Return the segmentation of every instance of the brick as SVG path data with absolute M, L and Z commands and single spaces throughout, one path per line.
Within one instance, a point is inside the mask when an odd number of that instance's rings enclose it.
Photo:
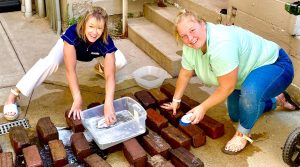
M 158 112 L 151 108 L 150 108 L 146 110 L 147 114 L 146 124 L 148 128 L 149 128 L 155 132 L 160 133 L 161 129 L 168 126 L 168 120 L 163 116 L 158 113 Z
M 129 97 L 133 99 L 137 102 L 140 103 L 138 99 L 132 94 L 134 93 L 128 92 L 130 93 L 126 93 L 120 96 L 123 97 Z
M 165 103 L 169 101 L 169 98 L 163 93 L 158 89 L 160 88 L 152 88 L 154 89 L 150 89 L 149 91 L 152 96 L 155 100 L 157 105 L 163 105 L 161 104 Z
M 43 167 L 43 162 L 41 157 L 37 146 L 36 145 L 32 145 L 22 149 L 23 154 L 26 165 L 26 167 Z
M 67 154 L 65 149 L 64 146 L 63 142 L 60 140 L 50 140 L 52 141 L 48 141 L 50 142 L 48 143 L 51 154 L 52 159 L 53 161 L 54 167 L 60 167 L 64 165 L 68 164 Z
M 101 103 L 97 102 L 92 102 L 94 103 L 90 103 L 87 107 L 87 109 L 89 109 L 95 107 L 99 105 L 101 105 Z
M 191 143 L 191 138 L 178 129 L 171 125 L 170 125 L 167 127 L 162 129 L 161 134 L 162 137 L 170 144 L 173 149 L 180 147 L 185 147 L 186 149 L 190 149 Z
M 205 144 L 206 142 L 206 136 L 204 131 L 196 125 L 190 124 L 189 126 L 185 126 L 179 125 L 179 127 L 178 128 L 187 135 L 191 138 L 191 143 L 193 147 L 197 147 L 196 148 L 201 146 Z
M 139 91 L 135 93 L 134 92 L 134 96 L 138 99 L 142 106 L 146 109 L 151 108 L 156 109 L 156 104 L 155 100 L 149 92 L 145 90 L 140 90 L 142 91 Z
M 137 141 L 135 138 L 133 138 L 128 140 L 124 142 L 123 143 L 123 151 L 124 155 L 129 163 L 135 167 L 144 167 L 146 164 L 147 159 L 147 155 L 145 151 L 142 147 Z
M 187 112 L 193 108 L 199 105 L 200 103 L 184 95 L 183 94 L 180 105 L 180 109 L 184 112 Z
M 224 135 L 224 124 L 221 123 L 210 117 L 206 115 L 205 115 L 203 119 L 197 124 L 201 129 L 203 129 L 207 136 L 208 136 L 213 139 L 219 138 L 220 137 Z
M 165 158 L 165 159 L 169 159 L 169 151 L 171 148 L 171 146 L 160 136 L 157 133 L 153 132 L 149 132 L 148 135 L 144 136 L 143 137 L 143 145 L 145 149 L 151 156 L 159 154 Z
M 179 121 L 184 114 L 179 108 L 176 112 L 176 115 L 173 115 L 173 110 L 170 110 L 164 109 L 160 107 L 159 110 L 160 108 L 160 114 L 164 116 L 169 122 L 170 123 L 174 126 L 177 127 L 179 123 Z
M 169 99 L 170 100 L 174 99 L 173 98 L 174 93 L 175 91 L 175 87 L 173 85 L 169 84 L 165 84 L 160 87 L 160 91 L 166 95 Z
M 84 161 L 87 167 L 111 167 L 111 165 L 101 158 L 101 157 L 96 154 L 92 154 L 92 155 L 87 156 L 89 157 L 84 158 Z
M 42 117 L 44 118 L 40 118 L 37 123 L 36 128 L 38 135 L 39 138 L 44 144 L 48 144 L 49 141 L 52 140 L 58 139 L 58 132 L 56 128 L 52 122 L 50 118 L 51 117 Z
M 70 117 L 69 119 L 68 115 L 70 111 L 71 110 L 66 110 L 65 115 L 66 122 L 68 126 L 69 126 L 74 133 L 81 132 L 85 131 L 84 130 L 83 124 L 82 124 L 81 120 L 78 119 L 74 120 L 73 117 Z
M 18 155 L 22 153 L 22 149 L 30 145 L 30 140 L 26 131 L 24 127 L 22 126 L 14 126 L 16 127 L 11 127 L 9 130 L 9 136 L 11 144 L 12 145 L 15 152 Z
M 162 156 L 158 154 L 159 155 L 155 155 L 149 158 L 148 157 L 147 164 L 146 166 L 149 167 L 174 167 L 174 165 L 168 161 Z
M 3 152 L 5 153 L 0 153 L 0 167 L 14 167 L 13 162 L 13 157 L 12 152 Z
M 178 147 L 180 148 L 172 149 L 170 151 L 171 157 L 171 161 L 173 165 L 178 166 L 196 167 L 204 167 L 204 163 L 198 158 L 196 157 L 186 149 L 183 147 Z
M 90 155 L 91 155 L 91 152 L 89 144 L 84 135 L 81 131 L 80 133 L 74 133 L 71 137 L 71 146 L 74 153 L 74 154 L 79 162 L 83 162 L 84 158 L 85 158 Z
M 179 109 L 184 112 L 186 112 L 193 108 L 193 106 L 196 106 L 194 105 L 199 103 L 195 101 L 184 95 L 183 95 L 181 99 L 182 100 L 180 104 L 180 108 Z M 175 90 L 175 87 L 173 85 L 169 84 L 165 84 L 160 87 L 160 91 L 166 95 L 169 99 L 171 101 L 172 101 Z

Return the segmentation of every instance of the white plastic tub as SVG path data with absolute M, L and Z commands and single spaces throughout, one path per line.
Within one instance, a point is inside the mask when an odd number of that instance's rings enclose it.
M 160 68 L 153 66 L 145 66 L 138 69 L 133 72 L 133 76 L 137 84 L 142 87 L 146 89 L 150 89 L 160 87 L 164 80 L 167 78 L 168 74 L 166 71 Z
M 81 113 L 82 124 L 91 135 L 98 146 L 102 150 L 110 147 L 132 138 L 144 133 L 145 133 L 146 129 L 145 121 L 146 119 L 146 112 L 144 108 L 136 101 L 129 97 L 125 97 L 118 99 L 113 102 L 115 109 L 117 118 L 117 122 L 112 127 L 104 128 L 100 129 L 96 128 L 97 122 L 104 117 L 103 113 L 104 105 L 97 106 L 83 111 Z

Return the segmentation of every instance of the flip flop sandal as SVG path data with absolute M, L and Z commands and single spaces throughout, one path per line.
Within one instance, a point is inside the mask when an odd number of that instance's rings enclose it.
M 245 146 L 239 150 L 238 151 L 234 151 L 226 150 L 225 148 L 227 144 L 221 149 L 223 153 L 230 155 L 236 155 L 242 151 L 247 147 L 249 143 L 253 143 L 253 140 L 249 137 L 243 134 L 242 136 L 237 136 L 244 139 L 248 141 L 247 142 Z M 235 140 L 239 140 L 241 139 L 237 139 Z
M 283 93 L 286 100 L 286 101 L 295 107 L 295 110 L 299 110 L 300 109 L 299 105 L 294 102 L 290 96 L 285 90 Z
M 16 119 L 17 119 L 17 118 L 19 115 L 19 113 L 16 103 L 12 103 L 14 104 L 10 104 L 4 105 L 4 106 L 3 110 L 4 116 L 7 120 L 12 121 Z M 11 115 L 11 113 L 16 113 L 13 115 Z

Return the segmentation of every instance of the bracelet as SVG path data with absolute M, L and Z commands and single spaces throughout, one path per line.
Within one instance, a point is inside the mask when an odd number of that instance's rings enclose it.
M 180 103 L 181 101 L 181 99 L 176 99 L 174 97 L 172 102 Z

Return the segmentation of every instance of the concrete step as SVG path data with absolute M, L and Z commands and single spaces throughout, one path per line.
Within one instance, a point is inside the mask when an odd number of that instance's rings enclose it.
M 204 19 L 207 21 L 214 23 L 219 23 L 226 24 L 227 22 L 227 16 L 223 14 L 220 13 L 221 9 L 227 9 L 228 5 L 228 0 L 183 0 L 171 0 L 171 3 L 177 3 L 181 8 L 189 10 L 195 12 L 199 17 Z
M 179 9 L 171 5 L 166 6 L 168 7 L 163 8 L 159 7 L 155 4 L 144 4 L 144 8 L 143 9 L 144 13 L 144 17 L 159 26 L 166 31 L 174 36 L 175 36 L 175 27 L 174 22 L 176 17 L 179 12 Z
M 128 35 L 129 39 L 145 52 L 172 76 L 174 77 L 178 75 L 181 65 L 181 47 L 178 45 L 173 36 L 155 24 L 149 21 L 143 17 L 138 18 L 133 18 L 128 20 Z

